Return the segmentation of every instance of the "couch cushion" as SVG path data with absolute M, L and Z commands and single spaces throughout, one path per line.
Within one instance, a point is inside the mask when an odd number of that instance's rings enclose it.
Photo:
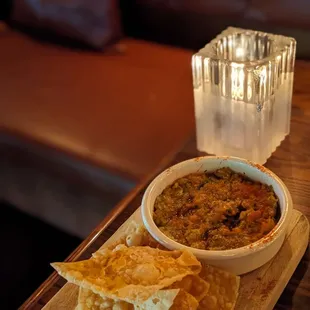
M 281 34 L 294 37 L 298 41 L 297 58 L 310 58 L 310 47 L 308 43 L 310 35 L 310 26 L 309 9 L 310 1 L 306 0 L 236 0 L 232 1 L 228 0 L 214 0 L 210 1 L 192 0 L 172 0 L 168 1 L 164 0 L 121 0 L 122 14 L 124 29 L 127 35 L 146 40 L 156 41 L 161 43 L 175 45 L 196 50 L 200 49 L 222 31 L 229 26 L 252 29 Z
M 139 6 L 159 8 L 165 10 L 165 9 L 172 10 L 185 13 L 192 13 L 190 12 L 202 13 L 206 15 L 218 14 L 229 15 L 235 15 L 241 12 L 246 8 L 248 0 L 233 0 L 235 1 L 227 0 L 208 1 L 194 0 L 179 0 L 175 1 L 159 0 L 135 0 L 134 2 Z
M 242 20 L 247 4 L 248 0 L 236 0 L 232 1 L 228 0 L 205 1 L 197 0 L 179 0 L 175 1 L 157 0 L 121 0 L 122 16 L 123 20 L 124 30 L 127 35 L 148 40 L 195 49 L 201 48 L 220 32 L 229 26 L 236 25 L 236 21 Z
M 247 8 L 246 17 L 266 23 L 283 25 L 287 27 L 291 26 L 295 27 L 299 27 L 303 29 L 310 29 L 310 1 L 302 0 L 271 0 L 252 0 Z
M 7 131 L 59 150 L 104 167 L 121 172 L 135 179 L 139 179 L 153 169 L 170 152 L 180 145 L 194 129 L 193 97 L 190 60 L 192 52 L 128 39 L 121 41 L 126 49 L 123 53 L 107 54 L 66 49 L 59 46 L 40 43 L 22 34 L 10 30 L 0 33 L 0 65 L 1 69 L 0 82 L 0 129 Z
M 121 34 L 121 27 L 119 7 L 117 0 L 94 1 L 84 0 L 77 1 L 41 0 L 13 0 L 13 8 L 11 16 L 11 21 L 32 28 L 37 29 L 36 33 L 40 35 L 40 29 L 43 30 L 43 34 L 46 38 L 46 30 L 68 38 L 77 40 L 96 48 L 104 48 L 109 44 L 120 38 Z
M 31 163 L 26 154 L 19 150 L 10 150 L 9 157 L 8 154 L 0 154 L 0 202 L 4 200 L 9 202 L 22 211 L 38 218 L 66 232 L 79 237 L 83 239 L 87 237 L 92 231 L 128 192 L 124 188 L 115 186 L 113 191 L 109 190 L 110 184 L 103 182 L 101 184 L 101 188 L 97 189 L 87 184 L 73 182 L 61 175 L 55 174 L 48 172 L 44 169 L 40 169 L 36 163 Z M 18 153 L 23 154 L 24 158 L 19 159 L 14 156 Z

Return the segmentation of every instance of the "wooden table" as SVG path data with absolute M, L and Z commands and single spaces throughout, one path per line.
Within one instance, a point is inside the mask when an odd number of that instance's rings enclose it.
M 310 63 L 299 61 L 296 62 L 294 94 L 292 112 L 291 132 L 290 134 L 267 162 L 266 166 L 276 173 L 285 183 L 288 187 L 292 195 L 295 208 L 304 213 L 310 221 Z M 196 150 L 195 134 L 193 134 L 181 150 L 175 150 L 174 154 L 168 154 L 157 168 L 149 175 L 126 197 L 121 201 L 83 243 L 69 256 L 67 260 L 75 260 L 86 259 L 104 243 L 117 229 L 140 205 L 143 194 L 150 181 L 162 170 L 171 165 L 190 158 L 203 155 Z M 310 302 L 310 267 L 309 265 L 310 255 L 308 248 L 303 258 L 277 304 L 275 309 L 308 309 Z M 54 273 L 53 273 L 27 301 L 23 305 L 20 309 L 41 309 L 55 294 L 64 285 L 65 281 Z

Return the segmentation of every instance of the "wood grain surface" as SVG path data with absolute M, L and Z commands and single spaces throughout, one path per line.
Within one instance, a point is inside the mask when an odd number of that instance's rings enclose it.
M 267 162 L 265 166 L 272 170 L 284 181 L 291 193 L 294 204 L 294 208 L 300 211 L 310 220 L 310 62 L 296 61 L 292 112 L 290 135 L 286 138 L 273 154 Z M 147 186 L 153 177 L 165 168 L 181 161 L 194 157 L 204 155 L 196 150 L 195 132 L 181 150 L 176 150 L 176 154 L 171 161 L 171 154 L 163 158 L 161 163 L 153 172 L 146 176 L 138 186 L 116 206 L 113 210 L 93 232 L 83 242 L 68 258 L 69 261 L 87 258 L 103 244 L 129 217 L 140 205 L 143 194 Z M 276 305 L 276 309 L 307 309 L 310 302 L 310 270 L 309 263 L 310 257 L 309 250 L 307 250 L 295 272 L 281 296 Z M 23 305 L 20 309 L 41 309 L 55 294 L 66 282 L 54 273 L 43 283 Z
M 238 299 L 235 310 L 250 310 L 255 309 L 272 310 L 275 304 L 292 275 L 304 253 L 308 245 L 309 235 L 309 223 L 306 217 L 300 211 L 293 210 L 291 221 L 289 225 L 286 238 L 282 247 L 275 257 L 263 266 L 256 270 L 245 275 L 241 276 L 240 289 Z M 47 304 L 43 310 L 74 310 L 77 304 L 78 290 L 78 286 L 67 283 Z M 139 208 L 111 237 L 103 246 L 107 246 L 112 243 L 120 239 L 120 238 L 133 221 L 137 223 L 143 223 Z

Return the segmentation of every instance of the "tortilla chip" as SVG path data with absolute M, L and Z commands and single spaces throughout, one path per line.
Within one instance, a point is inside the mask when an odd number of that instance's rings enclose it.
M 148 231 L 146 229 L 143 224 L 132 222 L 126 230 L 120 237 L 118 240 L 108 246 L 104 245 L 98 250 L 99 252 L 108 249 L 112 250 L 120 244 L 124 244 L 128 246 L 149 246 L 155 248 L 160 248 L 164 249 L 156 240 L 152 238 Z M 79 288 L 78 304 L 75 310 L 100 310 L 111 309 L 115 310 L 117 307 L 121 310 L 130 310 L 134 308 L 132 304 L 122 301 L 116 301 L 112 299 L 108 298 L 104 298 L 90 290 L 80 287 Z
M 103 298 L 98 295 L 95 294 L 90 290 L 79 287 L 78 304 L 75 310 L 100 310 L 100 305 L 104 300 Z
M 128 244 L 127 244 L 126 240 L 130 235 L 134 234 L 138 234 L 142 236 L 143 237 L 141 243 L 142 244 L 134 244 L 136 246 L 138 246 L 147 245 L 143 243 L 144 234 L 145 235 L 149 234 L 143 224 L 139 223 L 135 221 L 131 221 L 130 224 L 127 225 L 126 229 L 122 229 L 122 231 L 118 233 L 118 240 L 114 241 L 116 240 L 111 241 L 110 239 L 100 247 L 98 251 L 100 251 L 107 248 L 112 249 L 114 249 L 117 245 L 122 244 L 124 244 L 128 246 L 128 247 L 132 246 L 133 244 Z
M 159 290 L 148 299 L 142 303 L 136 304 L 134 305 L 134 309 L 137 310 L 169 310 L 173 304 L 173 303 L 180 291 L 179 289 L 172 289 L 170 290 Z
M 211 266 L 203 266 L 203 267 L 199 275 L 201 278 L 207 282 L 209 282 L 210 286 L 207 296 L 203 298 L 200 302 L 198 310 L 209 309 L 214 309 L 223 310 L 234 309 L 237 300 L 239 287 L 240 283 L 240 277 L 232 274 L 228 272 Z
M 189 251 L 164 251 L 147 247 L 131 247 L 129 248 L 124 245 L 119 245 L 114 250 L 106 249 L 96 252 L 91 259 L 79 262 L 65 263 L 55 263 L 51 264 L 59 274 L 69 281 L 84 288 L 89 289 L 103 297 L 123 300 L 132 303 L 136 303 L 143 302 L 153 295 L 157 291 L 172 284 L 188 275 L 198 274 L 201 269 L 201 264 Z
M 130 223 L 129 227 L 120 235 L 118 240 L 117 241 L 113 243 L 108 245 L 108 247 L 105 243 L 98 251 L 105 250 L 103 249 L 110 248 L 110 249 L 120 244 L 124 244 L 128 246 L 128 247 L 135 246 L 149 246 L 153 248 L 158 248 L 164 250 L 168 250 L 164 247 L 153 238 L 146 229 L 144 225 L 142 224 L 137 223 L 133 221 L 133 222 Z
M 143 225 L 143 229 L 145 230 L 140 229 L 143 231 L 143 235 L 142 244 L 144 246 L 149 246 L 153 248 L 158 248 L 163 250 L 167 250 L 167 249 L 154 239 L 146 229 Z
M 190 275 L 183 278 L 183 279 L 172 284 L 169 288 L 178 288 L 182 289 L 191 295 L 199 302 L 208 294 L 208 292 L 210 285 L 209 283 L 203 280 L 203 279 L 196 275 Z
M 123 243 L 129 247 L 134 246 L 149 246 L 153 248 L 159 248 L 163 250 L 167 250 L 166 249 L 152 237 L 143 224 L 135 223 L 137 222 L 132 222 L 128 228 L 121 237 L 119 243 Z M 107 248 L 103 246 L 102 248 Z
M 187 292 L 181 289 L 179 293 L 175 299 L 172 306 L 169 310 L 195 310 L 198 308 L 199 304 L 196 298 Z
M 108 298 L 104 298 L 99 295 L 94 293 L 90 290 L 86 289 L 80 287 L 79 290 L 78 300 L 78 304 L 75 310 L 128 310 L 132 310 L 134 309 L 133 305 L 128 303 L 124 301 L 115 300 Z
M 140 304 L 136 304 L 134 309 L 137 310 L 196 310 L 198 306 L 198 302 L 195 298 L 185 291 L 181 289 L 170 289 L 166 290 L 160 290 L 153 295 L 146 301 Z

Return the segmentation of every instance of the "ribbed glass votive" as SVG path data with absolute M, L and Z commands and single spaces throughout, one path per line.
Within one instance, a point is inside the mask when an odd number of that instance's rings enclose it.
M 290 131 L 290 121 L 296 42 L 293 38 L 255 31 L 229 27 L 197 53 L 193 55 L 192 62 L 197 138 L 197 149 L 211 154 L 236 156 L 248 159 L 263 164 Z

